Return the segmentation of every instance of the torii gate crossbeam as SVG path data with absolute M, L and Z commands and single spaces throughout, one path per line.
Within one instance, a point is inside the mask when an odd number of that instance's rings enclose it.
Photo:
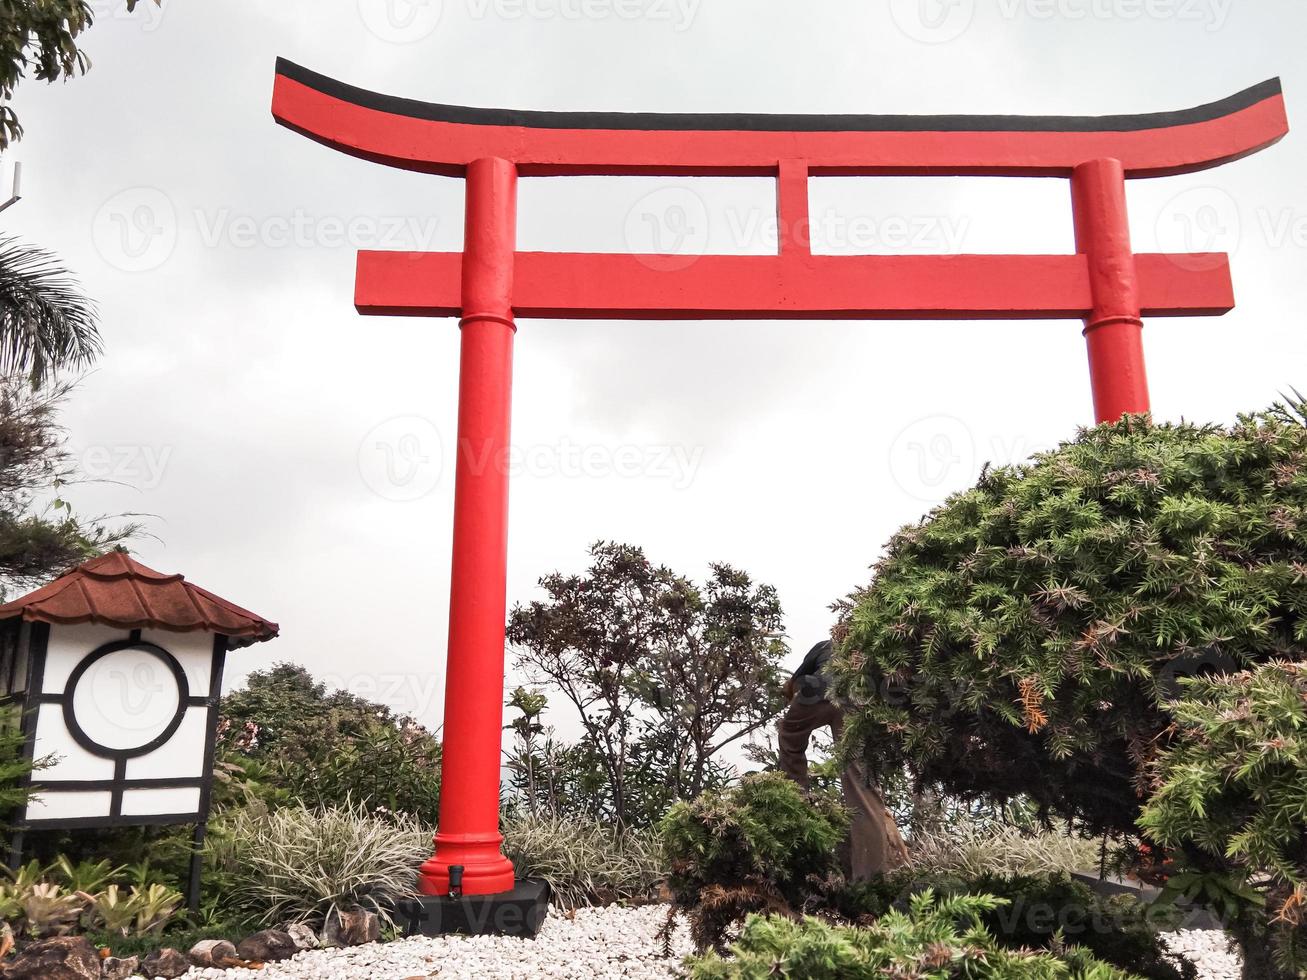
M 1142 316 L 1220 315 L 1235 305 L 1226 255 L 1136 255 L 1130 245 L 1124 180 L 1192 172 L 1230 162 L 1274 144 L 1289 131 L 1280 82 L 1271 80 L 1219 102 L 1180 112 L 1091 117 L 575 113 L 479 109 L 426 103 L 369 93 L 279 59 L 272 109 L 278 123 L 343 152 L 396 168 L 466 177 L 466 233 L 462 253 L 360 252 L 355 303 L 362 314 L 461 317 L 461 353 L 454 531 L 441 809 L 435 856 L 422 867 L 420 888 L 428 896 L 451 893 L 451 867 L 464 895 L 496 894 L 513 888 L 513 868 L 500 852 L 498 805 L 502 711 L 508 482 L 502 467 L 476 462 L 501 458 L 509 444 L 512 347 L 516 318 L 1072 319 L 1084 321 L 1096 418 L 1102 422 L 1149 409 L 1142 343 Z M 808 179 L 815 175 L 983 175 L 1068 178 L 1077 235 L 1074 255 L 819 256 L 808 247 Z M 667 256 L 518 252 L 515 243 L 517 177 L 563 175 L 775 176 L 781 247 L 775 256 L 708 255 L 670 263 Z

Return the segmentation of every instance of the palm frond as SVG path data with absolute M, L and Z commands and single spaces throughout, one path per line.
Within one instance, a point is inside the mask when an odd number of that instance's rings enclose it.
M 101 351 L 95 306 L 82 292 L 79 284 L 53 253 L 21 242 L 11 237 L 0 237 L 0 374 L 25 374 L 36 387 L 49 380 L 56 371 L 65 368 L 82 368 L 90 364 Z

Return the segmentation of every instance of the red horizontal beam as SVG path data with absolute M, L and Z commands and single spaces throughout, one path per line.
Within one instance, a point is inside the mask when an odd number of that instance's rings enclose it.
M 1145 177 L 1202 170 L 1255 152 L 1281 139 L 1289 129 L 1279 80 L 1271 80 L 1221 102 L 1177 112 L 1101 117 L 771 115 L 767 114 L 563 113 L 466 108 L 390 97 L 349 86 L 283 60 L 278 62 L 272 110 L 277 122 L 343 152 L 403 169 L 460 175 L 472 159 L 495 156 L 514 162 L 524 175 L 585 174 L 761 175 L 775 173 L 780 159 L 803 159 L 816 175 L 872 175 L 876 174 L 1066 176 L 1080 163 L 1099 158 L 1121 159 L 1128 177 Z
M 1084 319 L 1093 308 L 1087 258 L 1082 255 L 812 256 L 693 256 L 520 252 L 514 261 L 513 310 L 518 317 L 644 319 L 739 319 L 762 318 L 827 319 Z M 462 254 L 362 251 L 358 259 L 356 307 L 367 315 L 460 316 Z M 1235 306 L 1228 259 L 1222 254 L 1178 255 L 1140 254 L 1135 256 L 1144 316 L 1212 315 L 1230 311 Z

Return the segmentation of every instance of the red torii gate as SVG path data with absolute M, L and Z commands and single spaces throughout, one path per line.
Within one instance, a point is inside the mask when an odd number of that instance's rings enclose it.
M 461 362 L 442 796 L 435 856 L 422 866 L 420 888 L 426 895 L 489 895 L 513 889 L 514 868 L 501 853 L 498 816 L 504 649 L 508 479 L 505 467 L 477 462 L 502 459 L 509 443 L 512 344 L 516 317 L 648 319 L 1083 319 L 1096 415 L 1100 422 L 1149 409 L 1140 317 L 1222 314 L 1235 305 L 1227 255 L 1133 254 L 1127 221 L 1124 179 L 1189 173 L 1233 161 L 1274 144 L 1289 131 L 1280 83 L 1273 79 L 1216 103 L 1181 112 L 1094 117 L 687 114 L 512 111 L 433 104 L 369 93 L 279 59 L 272 109 L 278 123 L 340 151 L 392 167 L 467 178 L 465 240 L 463 253 L 359 252 L 355 305 L 363 314 L 461 317 Z M 808 248 L 808 178 L 813 175 L 976 175 L 1069 178 L 1078 253 L 1073 255 L 817 256 Z M 776 176 L 781 247 L 775 256 L 704 255 L 684 265 L 636 255 L 521 252 L 516 251 L 516 177 L 560 175 Z

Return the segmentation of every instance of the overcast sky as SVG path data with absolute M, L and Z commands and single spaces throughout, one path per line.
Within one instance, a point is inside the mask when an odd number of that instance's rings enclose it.
M 1307 7 L 1298 0 L 810 0 L 226 0 L 169 0 L 130 15 L 108 0 L 86 42 L 92 73 L 64 86 L 25 82 L 15 103 L 28 135 L 0 164 L 24 163 L 24 201 L 0 217 L 4 231 L 59 252 L 100 305 L 106 355 L 67 407 L 71 440 L 90 474 L 126 482 L 78 491 L 80 510 L 157 514 L 137 555 L 281 623 L 282 638 L 234 655 L 227 683 L 280 659 L 438 725 L 446 641 L 459 331 L 452 320 L 367 319 L 351 309 L 357 247 L 458 250 L 462 237 L 462 180 L 393 171 L 338 154 L 274 125 L 269 110 L 276 56 L 383 93 L 472 106 L 565 110 L 1095 114 L 1178 109 L 1218 99 L 1280 74 L 1292 118 L 1307 101 Z M 726 561 L 779 588 L 795 661 L 830 628 L 829 604 L 863 581 L 888 535 L 973 479 L 985 461 L 1016 462 L 1093 420 L 1083 342 L 1078 323 L 648 323 L 523 321 L 517 336 L 509 603 L 530 600 L 543 573 L 584 568 L 586 544 L 600 537 L 643 545 L 652 559 L 701 579 L 710 561 Z M 1156 414 L 1224 422 L 1307 380 L 1307 153 L 1301 131 L 1262 155 L 1195 176 L 1131 182 L 1129 204 L 1137 250 L 1231 250 L 1240 308 L 1222 319 L 1150 321 L 1145 337 Z M 1069 192 L 1062 180 L 820 179 L 810 192 L 820 251 L 1071 251 Z M 770 179 L 524 179 L 518 238 L 522 249 L 648 251 L 662 244 L 722 253 L 774 250 Z

